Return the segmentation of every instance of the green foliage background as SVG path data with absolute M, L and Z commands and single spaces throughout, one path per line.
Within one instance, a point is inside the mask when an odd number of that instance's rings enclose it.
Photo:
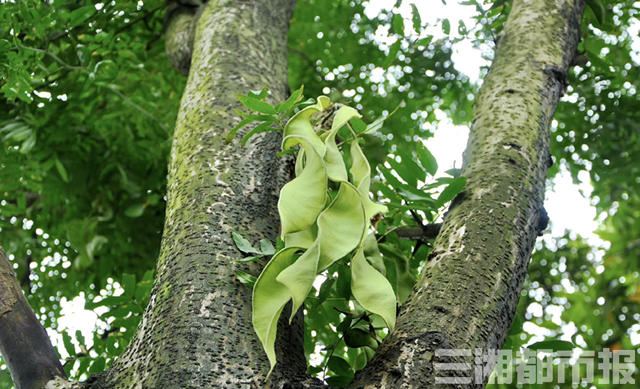
M 137 325 L 150 290 L 164 217 L 167 165 L 171 134 L 186 79 L 171 69 L 163 50 L 164 0 L 98 2 L 74 0 L 4 2 L 0 8 L 0 238 L 33 309 L 51 334 L 60 333 L 57 347 L 73 380 L 103 370 L 125 347 Z M 548 329 L 546 339 L 560 339 L 569 322 L 577 327 L 570 341 L 585 350 L 636 349 L 629 335 L 640 332 L 640 164 L 639 56 L 632 46 L 637 39 L 637 9 L 632 1 L 603 1 L 604 17 L 590 8 L 586 10 L 580 49 L 589 60 L 570 70 L 568 91 L 558 108 L 551 146 L 555 162 L 549 178 L 566 166 L 576 181 L 580 171 L 588 171 L 594 190 L 591 197 L 599 216 L 599 236 L 611 245 L 595 249 L 569 231 L 565 237 L 540 241 L 532 261 L 515 324 L 506 347 L 518 348 L 533 338 L 523 327 L 533 325 Z M 453 66 L 452 44 L 469 39 L 491 59 L 493 43 L 509 12 L 510 1 L 463 1 L 477 11 L 478 26 L 453 25 L 445 18 L 430 27 L 414 14 L 404 20 L 394 7 L 369 20 L 361 0 L 299 0 L 291 25 L 288 44 L 291 90 L 304 84 L 306 97 L 323 95 L 358 108 L 367 123 L 401 105 L 376 133 L 364 138 L 363 147 L 376 176 L 371 191 L 391 209 L 377 229 L 383 235 L 395 227 L 435 221 L 443 210 L 433 190 L 454 180 L 455 172 L 434 182 L 437 164 L 422 142 L 439 129 L 434 110 L 443 110 L 454 124 L 468 125 L 472 116 L 472 96 L 479 88 Z M 306 327 L 315 331 L 305 338 L 309 355 L 320 345 L 331 346 L 319 354 L 336 357 L 326 366 L 313 363 L 309 370 L 317 375 L 325 369 L 333 385 L 341 386 L 370 355 L 367 347 L 345 348 L 337 343 L 352 324 L 350 318 L 332 308 L 351 311 L 345 300 L 348 273 L 338 266 L 314 298 L 307 301 Z M 381 248 L 392 285 L 406 295 L 430 249 L 388 233 Z M 68 301 L 81 295 L 100 316 L 92 341 L 58 326 L 62 301 Z M 371 76 L 375 68 L 386 68 L 384 82 L 373 83 Z M 535 303 L 543 307 L 543 317 L 535 317 L 526 309 Z M 0 387 L 12 387 L 6 370 L 0 370 Z M 444 33 L 443 38 L 433 38 L 424 31 L 436 27 Z M 374 38 L 376 32 L 388 38 L 388 45 Z M 451 28 L 459 32 L 462 38 L 452 38 Z M 637 357 L 635 379 L 640 380 Z

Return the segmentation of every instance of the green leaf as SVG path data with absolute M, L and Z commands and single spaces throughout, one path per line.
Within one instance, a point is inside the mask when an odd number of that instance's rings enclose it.
M 383 115 L 379 117 L 373 122 L 369 124 L 363 132 L 363 133 L 367 133 L 376 131 L 380 129 L 385 121 L 396 113 L 401 106 L 403 105 L 404 101 L 401 101 L 392 112 L 387 115 Z
M 335 373 L 342 376 L 349 376 L 349 375 L 353 376 L 354 373 L 352 369 L 350 364 L 343 358 L 339 356 L 333 355 L 329 360 L 327 365 L 330 370 Z
M 412 10 L 412 17 L 413 27 L 415 31 L 419 33 L 421 28 L 422 23 L 421 16 L 417 7 L 415 4 L 411 4 Z
M 439 208 L 452 199 L 463 190 L 466 184 L 467 178 L 465 177 L 459 177 L 455 179 L 445 188 L 436 201 L 436 207 Z
M 389 50 L 389 53 L 385 59 L 382 65 L 383 70 L 384 69 L 388 69 L 394 61 L 396 58 L 401 48 L 402 44 L 402 40 L 399 40 L 392 44 Z
M 9 50 L 11 47 L 11 46 L 10 42 L 4 39 L 0 39 L 0 53 L 3 53 L 9 51 Z
M 242 95 L 237 95 L 238 100 L 246 107 L 254 111 L 265 114 L 272 115 L 278 114 L 277 113 L 276 109 L 268 103 L 267 103 L 256 98 Z
M 277 105 L 276 104 L 275 110 L 276 108 L 277 113 L 281 113 L 286 112 L 296 104 L 302 97 L 304 85 L 302 85 L 298 90 L 294 91 L 288 99 L 284 102 Z
M 378 271 L 382 274 L 386 276 L 386 270 L 381 252 L 379 250 L 377 241 L 375 233 L 369 233 L 364 242 L 363 248 L 363 252 L 368 262 Z
M 245 253 L 262 255 L 261 251 L 253 247 L 252 246 L 248 240 L 247 240 L 239 234 L 234 231 L 233 230 L 232 235 L 232 236 L 237 248 L 241 251 Z
M 145 204 L 136 204 L 129 206 L 124 212 L 126 216 L 132 218 L 136 218 L 142 216 L 144 212 L 145 206 Z
M 328 97 L 324 96 L 317 97 L 317 103 L 307 107 L 298 112 L 289 120 L 284 129 L 283 138 L 282 151 L 286 150 L 300 143 L 300 139 L 305 139 L 321 158 L 324 158 L 325 150 L 325 146 L 316 133 L 310 121 L 310 117 L 315 113 L 322 111 L 330 105 L 330 101 Z
M 344 182 L 348 181 L 348 176 L 344 160 L 340 151 L 337 146 L 335 138 L 338 131 L 348 122 L 352 119 L 362 117 L 356 110 L 347 106 L 342 106 L 335 115 L 332 126 L 325 140 L 326 151 L 325 158 L 325 164 L 327 171 L 328 178 L 335 182 Z
M 278 209 L 280 214 L 283 240 L 285 240 L 286 235 L 290 233 L 304 230 L 310 227 L 315 221 L 317 217 L 324 208 L 326 203 L 327 189 L 327 182 L 326 171 L 321 157 L 313 147 L 305 138 L 300 137 L 297 141 L 303 144 L 307 161 L 304 169 L 300 175 L 288 183 L 281 189 L 280 196 L 278 203 Z M 313 136 L 321 142 L 314 132 Z
M 328 297 L 329 297 L 332 287 L 334 284 L 336 280 L 335 278 L 330 276 L 321 285 L 315 305 L 318 306 L 325 302 Z
M 124 291 L 123 295 L 129 297 L 133 297 L 136 289 L 136 279 L 135 275 L 124 273 L 123 272 L 122 282 L 122 286 L 124 290 Z
M 264 256 L 249 256 L 251 257 L 246 257 L 238 260 L 234 260 L 233 262 L 244 263 L 252 262 L 257 260 L 263 257 Z
M 246 134 L 243 138 L 240 146 L 244 146 L 251 137 L 260 133 L 276 131 L 280 130 L 276 128 L 272 128 L 271 126 L 275 120 L 273 121 L 269 121 L 262 123 L 258 125 Z
M 263 100 L 267 97 L 268 93 L 268 88 L 266 87 L 259 91 L 249 91 L 248 96 L 259 100 Z
M 393 18 L 393 27 L 394 33 L 395 33 L 401 36 L 404 36 L 404 19 L 402 15 L 400 14 L 395 14 Z
M 542 341 L 532 344 L 527 347 L 530 350 L 543 350 L 564 351 L 569 351 L 573 350 L 576 346 L 572 342 L 559 340 L 548 340 L 546 341 Z
M 450 22 L 448 19 L 444 19 L 442 22 L 442 29 L 444 33 L 444 34 L 449 35 L 450 33 Z
M 68 183 L 69 181 L 66 169 L 65 168 L 61 161 L 56 157 L 54 160 L 55 166 L 58 172 L 62 179 L 65 183 Z
M 384 276 L 370 265 L 366 260 L 361 249 L 354 256 L 351 261 L 351 286 L 353 295 L 361 306 L 368 311 L 382 317 L 385 321 L 390 331 L 394 330 L 396 318 L 396 297 L 392 287 Z
M 599 25 L 601 26 L 604 24 L 605 14 L 605 8 L 602 3 L 598 0 L 587 0 L 587 4 L 594 14 L 595 15 Z
M 294 301 L 291 318 L 302 304 L 310 291 L 317 274 L 330 266 L 338 260 L 354 250 L 361 242 L 366 223 L 364 216 L 364 210 L 357 189 L 347 182 L 341 184 L 338 194 L 332 202 L 317 218 L 318 228 L 318 237 L 314 244 L 292 265 L 277 276 L 277 280 L 288 287 Z
M 293 261 L 293 256 L 298 249 L 296 248 L 285 248 L 274 255 L 262 272 L 256 282 L 254 287 L 252 300 L 253 306 L 252 322 L 255 331 L 263 346 L 271 365 L 270 374 L 276 363 L 275 345 L 277 321 L 285 304 L 292 298 L 288 288 L 275 279 L 280 273 L 291 265 Z
M 354 328 L 347 332 L 344 336 L 344 340 L 346 345 L 352 348 L 357 348 L 366 346 L 372 348 L 373 350 L 377 349 L 378 345 L 377 341 L 371 337 L 371 334 L 359 328 Z
M 275 254 L 276 251 L 272 243 L 267 239 L 261 239 L 260 242 L 260 249 L 263 254 L 267 255 L 271 255 Z
M 236 274 L 237 279 L 244 285 L 249 287 L 253 287 L 256 283 L 257 282 L 257 278 L 249 274 L 242 271 L 237 271 Z
M 67 353 L 70 357 L 74 357 L 76 353 L 75 348 L 75 347 L 72 342 L 72 340 L 70 336 L 67 331 L 62 331 L 61 333 L 63 341 L 64 348 Z
M 369 220 L 377 214 L 381 214 L 386 213 L 387 209 L 385 206 L 375 203 L 370 199 L 369 194 L 371 172 L 369 164 L 360 147 L 356 139 L 352 142 L 351 149 L 352 165 L 350 172 L 353 178 L 354 186 L 358 189 L 364 204 L 366 220 Z
M 433 176 L 436 174 L 438 167 L 437 161 L 430 151 L 426 147 L 422 146 L 418 150 L 418 156 L 420 161 L 422 165 L 429 174 Z
M 81 25 L 95 13 L 96 13 L 96 8 L 92 5 L 88 5 L 83 7 L 82 7 L 75 10 L 70 13 L 69 26 L 74 27 Z
M 238 123 L 238 125 L 231 130 L 225 139 L 226 143 L 231 143 L 234 137 L 238 130 L 239 130 L 245 126 L 257 120 L 253 118 L 248 118 L 243 120 Z

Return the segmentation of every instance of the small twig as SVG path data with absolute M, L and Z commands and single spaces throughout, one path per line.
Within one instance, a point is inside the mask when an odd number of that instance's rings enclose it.
M 65 62 L 52 52 L 44 50 L 29 47 L 21 46 L 17 46 L 18 49 L 21 49 L 42 53 L 49 56 L 59 63 L 64 67 L 67 69 L 72 70 L 79 70 L 87 72 L 89 72 L 87 68 L 70 65 Z
M 129 28 L 133 25 L 143 20 L 144 20 L 159 10 L 165 7 L 164 3 L 163 5 L 159 6 L 143 15 L 135 19 L 129 23 L 116 30 L 113 36 L 115 37 L 117 35 Z

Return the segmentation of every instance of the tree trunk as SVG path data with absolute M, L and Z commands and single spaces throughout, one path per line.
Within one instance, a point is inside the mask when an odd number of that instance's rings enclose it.
M 468 179 L 466 187 L 453 202 L 446 216 L 428 262 L 410 297 L 401 310 L 396 329 L 385 341 L 372 361 L 357 376 L 350 388 L 419 388 L 460 388 L 483 387 L 494 368 L 491 363 L 477 382 L 474 363 L 477 349 L 483 351 L 502 348 L 512 323 L 536 237 L 546 226 L 547 217 L 543 207 L 546 173 L 551 164 L 549 148 L 550 126 L 558 101 L 566 86 L 566 73 L 577 49 L 585 0 L 514 0 L 507 24 L 500 35 L 493 63 L 476 100 L 474 116 L 461 174 Z M 468 363 L 469 370 L 437 370 L 434 363 Z M 467 355 L 455 357 L 437 356 L 436 349 L 466 350 Z
M 106 386 L 116 388 L 262 388 L 270 365 L 251 324 L 251 289 L 237 281 L 235 274 L 239 270 L 258 276 L 264 263 L 239 264 L 232 261 L 241 257 L 232 240 L 231 231 L 239 232 L 253 243 L 264 237 L 274 242 L 279 232 L 277 205 L 279 190 L 288 178 L 285 166 L 275 155 L 281 145 L 278 133 L 255 137 L 242 149 L 237 142 L 225 144 L 225 135 L 238 123 L 233 108 L 241 108 L 235 95 L 269 86 L 273 103 L 287 98 L 287 31 L 294 4 L 294 0 L 272 0 L 230 1 L 209 1 L 196 15 L 194 46 L 188 80 L 174 134 L 169 171 L 166 220 L 154 288 L 141 323 L 129 346 L 108 372 Z M 303 349 L 302 326 L 300 320 L 291 327 L 284 324 L 279 327 L 278 367 L 272 377 L 277 380 L 305 373 L 306 365 Z M 168 43 L 190 41 L 187 39 L 168 39 Z M 189 29 L 182 13 L 180 21 L 183 27 Z M 168 46 L 167 52 L 185 52 Z M 170 24 L 167 30 L 180 35 Z

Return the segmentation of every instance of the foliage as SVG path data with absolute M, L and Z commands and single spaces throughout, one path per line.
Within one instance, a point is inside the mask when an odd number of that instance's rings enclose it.
M 165 207 L 166 167 L 172 130 L 185 80 L 171 69 L 164 53 L 162 21 L 165 2 L 160 0 L 97 3 L 75 0 L 4 2 L 0 8 L 0 138 L 0 240 L 17 273 L 32 307 L 51 334 L 73 380 L 100 370 L 121 353 L 135 330 L 159 247 Z M 478 87 L 454 67 L 453 50 L 457 42 L 470 41 L 491 59 L 495 40 L 508 16 L 511 1 L 464 1 L 477 14 L 475 27 L 441 17 L 433 22 L 409 8 L 390 5 L 371 17 L 360 0 L 299 0 L 291 26 L 288 45 L 291 89 L 296 90 L 304 83 L 307 96 L 328 96 L 332 101 L 353 106 L 369 124 L 381 114 L 387 121 L 358 138 L 374 177 L 370 186 L 376 202 L 384 203 L 389 210 L 376 226 L 382 260 L 396 299 L 403 303 L 430 250 L 428 243 L 401 239 L 392 231 L 401 226 L 418 226 L 438 220 L 451 194 L 441 188 L 464 185 L 453 169 L 445 176 L 424 143 L 447 122 L 467 126 L 471 119 L 472 97 Z M 601 0 L 604 16 L 597 6 L 586 9 L 580 51 L 584 62 L 568 73 L 569 87 L 556 113 L 551 150 L 555 161 L 550 177 L 563 170 L 593 186 L 592 198 L 600 225 L 598 233 L 605 243 L 593 248 L 572 233 L 538 243 L 507 348 L 545 340 L 569 340 L 576 346 L 593 351 L 635 347 L 640 317 L 639 276 L 640 237 L 639 135 L 637 31 L 637 11 L 632 1 Z M 384 321 L 349 305 L 351 275 L 348 267 L 339 261 L 325 273 L 322 286 L 312 287 L 305 302 L 306 353 L 312 356 L 308 370 L 335 386 L 344 386 L 372 355 L 371 333 L 383 338 Z M 79 295 L 85 299 L 87 308 L 100 314 L 92 340 L 60 326 L 63 306 Z M 259 114 L 276 117 L 274 125 L 281 125 L 294 109 Z M 274 255 L 266 243 L 248 255 L 253 256 Z M 1 387 L 11 387 L 6 370 L 0 370 Z M 395 115 L 385 115 L 402 101 Z M 251 245 L 237 239 L 247 251 Z M 350 148 L 343 153 L 349 162 Z

